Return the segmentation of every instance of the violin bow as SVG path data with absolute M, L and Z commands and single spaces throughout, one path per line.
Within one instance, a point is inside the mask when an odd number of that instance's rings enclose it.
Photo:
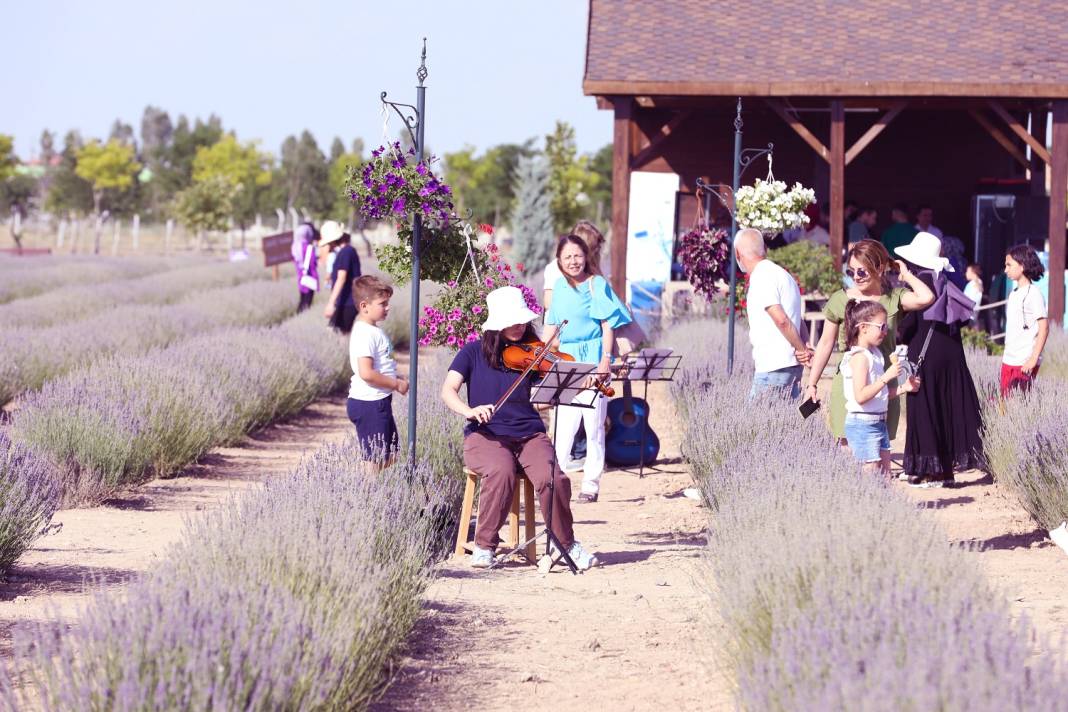
M 498 400 L 494 405 L 494 412 L 490 417 L 497 412 L 497 409 L 512 395 L 519 385 L 545 358 L 550 352 L 554 343 L 558 340 L 563 328 L 568 322 L 568 320 L 563 320 L 553 337 L 547 342 L 542 350 L 535 352 L 535 355 L 530 364 L 522 371 L 509 388 Z

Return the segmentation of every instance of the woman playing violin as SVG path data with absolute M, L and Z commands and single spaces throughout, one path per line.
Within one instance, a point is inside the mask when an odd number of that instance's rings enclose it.
M 632 321 L 629 313 L 590 260 L 590 253 L 586 242 L 576 235 L 567 235 L 560 238 L 556 253 L 562 275 L 553 287 L 553 298 L 545 322 L 547 326 L 543 340 L 550 343 L 560 330 L 560 350 L 574 357 L 577 362 L 597 364 L 597 372 L 605 382 L 610 378 L 610 362 L 615 329 Z M 562 406 L 557 415 L 556 448 L 559 460 L 567 463 L 580 423 L 584 426 L 587 439 L 587 451 L 579 502 L 596 502 L 605 460 L 605 441 L 606 399 L 591 391 L 577 395 L 576 400 L 591 404 L 593 408 Z M 563 329 L 557 327 L 566 321 Z
M 502 287 L 487 295 L 488 318 L 483 325 L 483 338 L 465 345 L 454 358 L 441 389 L 442 400 L 453 411 L 471 421 L 465 428 L 463 455 L 465 465 L 482 477 L 472 565 L 478 568 L 491 567 L 499 540 L 498 532 L 509 514 L 517 479 L 517 468 L 521 468 L 536 490 L 543 517 L 551 510 L 552 532 L 581 570 L 597 564 L 596 556 L 586 552 L 574 538 L 572 514 L 570 508 L 571 482 L 556 465 L 555 484 L 551 502 L 549 485 L 555 461 L 543 422 L 530 401 L 530 388 L 537 374 L 526 376 L 502 404 L 494 406 L 513 385 L 520 374 L 506 368 L 502 355 L 506 346 L 537 340 L 531 323 L 539 317 L 527 307 L 521 291 L 515 287 Z M 467 383 L 467 403 L 460 399 L 459 391 Z

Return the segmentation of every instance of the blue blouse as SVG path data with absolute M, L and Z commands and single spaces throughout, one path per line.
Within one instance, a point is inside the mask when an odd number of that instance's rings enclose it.
M 560 334 L 560 350 L 572 356 L 580 363 L 598 363 L 602 357 L 602 322 L 607 322 L 614 330 L 630 322 L 631 318 L 627 309 L 602 276 L 595 275 L 573 288 L 564 277 L 558 279 L 552 289 L 552 302 L 544 323 L 556 326 L 565 320 L 569 321 Z

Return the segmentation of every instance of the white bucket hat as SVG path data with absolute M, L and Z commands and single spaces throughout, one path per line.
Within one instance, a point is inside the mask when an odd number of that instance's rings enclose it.
M 491 291 L 486 298 L 488 310 L 488 316 L 482 327 L 483 331 L 499 331 L 514 325 L 528 323 L 537 319 L 538 315 L 527 307 L 523 294 L 516 286 L 506 286 Z
M 344 228 L 338 221 L 327 220 L 320 226 L 320 245 L 324 246 L 340 239 L 345 232 Z
M 951 272 L 955 271 L 948 259 L 941 256 L 941 240 L 933 234 L 922 231 L 915 235 L 910 244 L 896 247 L 894 251 L 896 255 L 915 265 L 938 272 L 945 270 Z

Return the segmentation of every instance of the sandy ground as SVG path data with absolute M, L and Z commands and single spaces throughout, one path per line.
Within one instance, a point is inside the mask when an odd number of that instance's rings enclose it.
M 425 614 L 392 673 L 393 684 L 376 706 L 380 710 L 421 708 L 452 709 L 648 709 L 658 706 L 681 710 L 733 708 L 729 681 L 719 670 L 715 656 L 720 632 L 700 577 L 706 511 L 680 493 L 691 481 L 679 457 L 679 431 L 664 387 L 651 392 L 654 427 L 661 436 L 663 465 L 643 479 L 624 471 L 610 471 L 604 477 L 600 502 L 575 506 L 576 533 L 586 547 L 599 553 L 604 565 L 577 577 L 560 568 L 545 576 L 518 561 L 496 571 L 474 571 L 461 559 L 444 562 L 426 597 Z M 74 622 L 86 579 L 99 579 L 119 590 L 126 579 L 151 567 L 179 535 L 184 520 L 273 474 L 288 472 L 304 455 L 324 443 L 342 440 L 351 433 L 341 396 L 319 400 L 295 418 L 247 438 L 239 447 L 218 449 L 178 479 L 154 481 L 100 508 L 62 511 L 55 516 L 63 530 L 40 539 L 0 587 L 0 651 L 7 652 L 13 624 L 45 617 L 53 607 Z M 1049 542 L 1008 495 L 980 473 L 966 473 L 952 490 L 915 490 L 896 483 L 943 525 L 950 541 L 974 543 L 976 561 L 1012 602 L 1013 613 L 1031 616 L 1043 637 L 1068 633 L 1068 557 Z

